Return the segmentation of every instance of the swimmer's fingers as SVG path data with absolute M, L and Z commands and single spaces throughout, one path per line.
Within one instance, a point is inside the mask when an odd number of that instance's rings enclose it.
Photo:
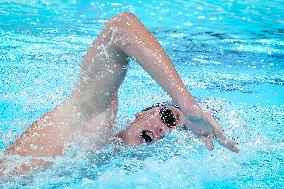
M 204 136 L 202 136 L 203 141 L 208 150 L 213 150 L 214 148 L 214 147 L 211 137 L 208 135 Z
M 237 153 L 239 152 L 239 148 L 236 146 L 236 142 L 233 140 L 229 139 L 225 136 L 223 132 L 216 132 L 215 134 L 215 138 L 218 143 L 230 150 Z

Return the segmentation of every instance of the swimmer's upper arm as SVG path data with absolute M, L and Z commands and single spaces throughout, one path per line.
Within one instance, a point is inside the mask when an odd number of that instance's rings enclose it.
M 114 96 L 111 102 L 108 106 L 106 110 L 111 116 L 111 123 L 110 121 L 109 126 L 111 129 L 116 122 L 116 118 L 118 111 L 118 97 L 117 93 L 115 94 L 114 95 Z

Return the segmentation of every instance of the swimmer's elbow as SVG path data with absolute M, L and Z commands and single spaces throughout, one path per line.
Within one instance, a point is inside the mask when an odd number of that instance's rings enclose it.
M 118 32 L 121 30 L 126 29 L 126 30 L 132 26 L 138 23 L 140 23 L 138 18 L 132 13 L 126 12 L 122 12 L 110 19 L 106 24 L 106 28 L 115 28 L 119 29 Z
M 123 12 L 121 13 L 120 13 L 112 18 L 110 21 L 111 22 L 119 21 L 121 23 L 126 23 L 130 21 L 138 20 L 138 19 L 133 13 L 127 12 Z

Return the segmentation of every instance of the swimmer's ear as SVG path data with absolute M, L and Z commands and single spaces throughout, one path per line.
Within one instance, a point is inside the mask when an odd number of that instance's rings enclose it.
M 204 136 L 202 136 L 203 141 L 208 150 L 213 150 L 214 148 L 214 147 L 211 137 L 208 135 Z

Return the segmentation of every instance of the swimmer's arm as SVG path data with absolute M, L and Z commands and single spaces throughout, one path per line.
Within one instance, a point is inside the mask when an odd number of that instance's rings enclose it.
M 143 25 L 137 18 L 137 17 L 130 13 L 121 13 L 108 21 L 104 29 L 89 49 L 84 58 L 83 64 L 81 66 L 81 71 L 77 88 L 72 95 L 73 104 L 78 107 L 84 115 L 90 114 L 91 110 L 97 112 L 105 111 L 111 102 L 112 97 L 116 93 L 122 82 L 125 76 L 128 64 L 128 57 L 129 57 L 137 61 L 162 87 L 175 101 L 180 107 L 193 106 L 195 103 L 193 96 L 189 93 L 177 73 L 171 61 L 157 40 Z
M 235 146 L 235 142 L 226 138 L 222 129 L 213 116 L 208 112 L 206 112 L 197 105 L 194 98 L 187 89 L 176 71 L 170 59 L 157 40 L 143 25 L 133 14 L 123 13 L 124 15 L 117 17 L 109 22 L 110 30 L 116 30 L 116 39 L 113 45 L 124 53 L 138 62 L 160 85 L 172 98 L 179 106 L 186 117 L 191 131 L 203 140 L 208 149 L 213 149 L 213 145 L 211 137 L 218 141 L 220 144 L 233 151 L 238 152 L 238 148 Z
M 184 84 L 181 80 L 172 63 L 172 62 L 160 44 L 157 40 L 143 25 L 137 18 L 137 17 L 130 13 L 122 13 L 121 16 L 117 17 L 109 22 L 109 27 L 116 30 L 116 39 L 114 45 L 128 56 L 137 61 L 162 87 L 174 100 L 180 107 L 189 106 L 194 106 L 196 103 L 194 97 L 189 93 Z

